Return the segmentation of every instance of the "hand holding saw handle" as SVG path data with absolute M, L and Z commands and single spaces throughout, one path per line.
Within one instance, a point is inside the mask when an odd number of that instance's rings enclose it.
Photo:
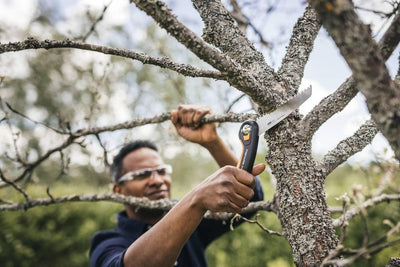
M 239 132 L 239 138 L 242 144 L 242 151 L 237 167 L 251 173 L 254 163 L 257 151 L 259 136 L 277 124 L 285 118 L 294 111 L 311 96 L 312 90 L 310 86 L 302 92 L 298 94 L 272 112 L 264 115 L 260 117 L 255 120 L 249 120 L 244 122 L 241 126 Z

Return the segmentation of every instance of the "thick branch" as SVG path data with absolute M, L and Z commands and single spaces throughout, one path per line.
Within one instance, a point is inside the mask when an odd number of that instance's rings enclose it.
M 315 106 L 311 112 L 307 114 L 302 123 L 307 136 L 312 136 L 319 128 L 326 121 L 335 114 L 342 110 L 355 97 L 358 92 L 358 89 L 355 81 L 353 77 L 350 77 L 332 94 L 323 99 L 317 106 Z M 400 41 L 400 11 L 395 17 L 379 43 L 380 52 L 385 61 L 389 58 Z
M 230 0 L 230 4 L 232 7 L 232 11 L 229 12 L 229 13 L 236 22 L 238 27 L 244 34 L 245 36 L 247 28 L 250 23 L 248 19 L 242 11 L 237 1 L 238 0 Z M 194 1 L 195 7 L 197 2 Z
M 351 100 L 355 97 L 358 92 L 354 79 L 350 77 L 332 94 L 326 97 L 308 113 L 301 123 L 305 136 L 307 136 L 311 139 L 314 134 L 320 127 L 324 123 L 335 114 L 339 112 L 344 109 Z
M 391 79 L 389 72 L 386 67 L 385 62 L 380 53 L 378 46 L 371 36 L 370 28 L 362 23 L 355 12 L 352 4 L 349 0 L 343 1 L 336 1 L 326 0 L 322 1 L 310 0 L 312 6 L 316 9 L 319 14 L 324 26 L 332 37 L 353 73 L 354 78 L 358 85 L 358 89 L 363 93 L 367 100 L 367 105 L 370 112 L 379 129 L 388 140 L 394 150 L 396 158 L 400 160 L 400 88 Z
M 129 50 L 125 49 L 90 44 L 74 41 L 68 39 L 60 41 L 56 40 L 51 40 L 39 41 L 33 38 L 28 38 L 27 40 L 20 42 L 11 42 L 7 44 L 0 44 L 0 54 L 8 52 L 13 52 L 31 49 L 44 49 L 67 48 L 74 48 L 91 51 L 128 58 L 142 62 L 144 64 L 150 64 L 175 71 L 185 76 L 198 77 L 204 77 L 218 79 L 225 79 L 223 74 L 217 71 L 209 70 L 204 70 L 198 69 L 190 65 L 176 63 L 165 57 L 151 57 L 147 55 Z
M 342 141 L 332 150 L 326 154 L 322 160 L 320 165 L 321 169 L 324 174 L 323 177 L 325 177 L 331 172 L 338 166 L 342 163 L 346 161 L 349 157 L 362 150 L 366 145 L 370 144 L 375 136 L 379 132 L 373 120 L 369 120 L 361 126 L 354 134 L 354 135 Z
M 388 59 L 393 52 L 395 48 L 396 48 L 400 41 L 400 12 L 397 12 L 397 14 L 393 19 L 390 26 L 386 31 L 379 43 L 379 48 L 381 52 L 382 57 L 386 60 Z
M 194 5 L 198 11 L 205 25 L 203 37 L 206 41 L 216 46 L 225 54 L 234 59 L 244 68 L 258 76 L 266 72 L 269 73 L 270 78 L 277 79 L 274 76 L 274 70 L 265 63 L 263 55 L 259 52 L 240 29 L 236 25 L 228 10 L 224 7 L 220 1 L 213 1 L 193 0 Z
M 321 27 L 321 25 L 316 13 L 309 5 L 305 11 L 302 17 L 299 19 L 294 27 L 292 35 L 286 54 L 282 61 L 282 64 L 278 72 L 282 79 L 283 79 L 289 83 L 291 87 L 292 93 L 295 93 L 300 85 L 303 76 L 306 63 L 308 62 L 309 56 L 313 48 L 314 41 Z
M 231 58 L 225 55 L 207 43 L 184 25 L 173 15 L 164 2 L 158 0 L 154 1 L 138 0 L 132 0 L 136 5 L 154 19 L 158 24 L 201 59 L 222 72 L 227 74 L 227 81 L 236 88 L 247 94 L 260 105 L 270 107 L 279 102 L 272 90 L 265 90 L 260 81 L 255 78 L 254 75 Z M 278 86 L 275 82 L 275 87 Z

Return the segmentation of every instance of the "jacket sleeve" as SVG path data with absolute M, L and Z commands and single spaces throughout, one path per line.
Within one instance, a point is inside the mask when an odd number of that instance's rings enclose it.
M 93 237 L 91 242 L 90 257 L 90 267 L 123 267 L 123 259 L 127 248 L 125 244 L 127 242 L 122 238 L 114 235 L 108 232 L 100 232 Z

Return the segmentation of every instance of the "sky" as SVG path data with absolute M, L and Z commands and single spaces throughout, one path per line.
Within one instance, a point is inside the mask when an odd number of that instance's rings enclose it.
M 300 88 L 305 88 L 312 84 L 313 92 L 311 98 L 301 106 L 300 111 L 304 115 L 323 98 L 334 92 L 344 80 L 352 74 L 333 42 L 325 31 L 322 29 L 316 40 L 313 51 L 310 56 Z M 352 135 L 369 116 L 364 97 L 359 93 L 342 112 L 335 115 L 319 129 L 313 139 L 313 150 L 316 155 L 323 155 L 336 146 L 338 142 Z M 106 4 L 112 2 L 103 20 L 104 24 L 123 25 L 138 21 L 144 17 L 135 17 L 129 12 L 132 8 L 127 1 L 118 1 L 106 0 L 102 1 L 76 0 L 63 3 L 65 8 L 64 15 L 72 17 L 78 12 L 82 12 L 82 8 L 92 5 L 102 8 Z M 302 12 L 302 1 L 280 1 L 279 4 L 282 11 L 278 12 L 264 20 L 254 20 L 255 24 L 269 34 L 265 38 L 279 38 L 281 27 L 291 29 Z M 0 23 L 8 27 L 22 31 L 26 28 L 35 12 L 36 1 L 30 0 L 0 0 Z M 385 138 L 379 133 L 371 144 L 362 151 L 351 157 L 348 162 L 352 164 L 363 164 L 378 157 L 389 159 L 394 156 Z M 200 35 L 202 27 L 199 16 L 194 12 L 190 1 L 186 0 L 179 1 L 166 1 L 174 10 L 179 19 L 187 21 L 190 28 Z M 375 17 L 363 11 L 362 18 L 366 23 L 373 23 L 378 26 L 373 28 L 373 33 L 382 33 L 381 29 L 390 24 L 384 25 Z M 386 64 L 394 77 L 398 67 L 397 58 L 399 47 Z M 279 67 L 280 60 L 285 52 L 285 44 L 269 60 L 274 62 L 274 67 Z M 73 31 L 79 25 L 61 24 L 56 27 L 59 27 L 67 32 Z M 10 75 L 6 63 L 0 63 L 0 72 L 4 75 Z M 385 5 L 380 1 L 372 1 L 372 5 L 378 5 L 380 10 L 385 10 Z M 237 134 L 233 134 L 227 138 L 235 139 Z M 47 33 L 42 33 L 44 40 Z M 265 52 L 266 58 L 268 58 L 268 52 Z M 20 41 L 16 39 L 7 41 Z M 385 149 L 390 151 L 384 153 Z M 290 12 L 290 16 L 285 15 Z M 237 110 L 243 108 L 239 106 Z

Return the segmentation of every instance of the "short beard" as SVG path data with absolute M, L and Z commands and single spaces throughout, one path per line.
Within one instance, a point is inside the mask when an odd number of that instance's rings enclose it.
M 159 221 L 167 212 L 167 211 L 159 209 L 151 209 L 147 208 L 135 207 L 129 206 L 129 208 L 135 215 L 136 219 L 137 219 L 144 222 L 153 224 Z

